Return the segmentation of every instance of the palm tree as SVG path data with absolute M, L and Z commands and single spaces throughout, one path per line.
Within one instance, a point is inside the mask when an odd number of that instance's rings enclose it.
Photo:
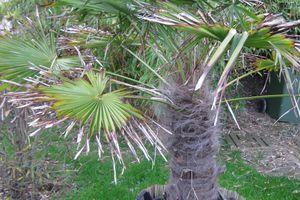
M 160 8 L 151 7 L 147 4 L 140 10 L 139 17 L 150 22 L 158 23 L 176 28 L 202 38 L 208 38 L 212 40 L 217 40 L 222 42 L 216 50 L 210 60 L 206 63 L 200 64 L 199 69 L 195 69 L 189 76 L 196 76 L 201 77 L 197 80 L 185 80 L 169 89 L 171 99 L 180 110 L 168 109 L 163 118 L 168 119 L 164 123 L 174 135 L 170 136 L 169 141 L 168 149 L 171 155 L 171 159 L 170 164 L 171 174 L 167 191 L 167 198 L 172 200 L 178 199 L 183 200 L 188 199 L 215 200 L 219 198 L 217 182 L 217 177 L 220 171 L 216 162 L 216 157 L 218 150 L 218 116 L 220 108 L 224 95 L 224 91 L 227 86 L 228 79 L 243 48 L 262 49 L 270 50 L 277 54 L 272 59 L 256 59 L 257 69 L 251 71 L 247 75 L 266 69 L 273 70 L 280 67 L 288 85 L 289 91 L 296 110 L 299 114 L 298 102 L 295 98 L 288 72 L 287 71 L 287 66 L 291 66 L 298 70 L 300 65 L 299 52 L 294 46 L 295 42 L 291 39 L 285 37 L 282 33 L 286 32 L 289 28 L 299 25 L 299 21 L 287 23 L 280 18 L 270 14 L 263 16 L 258 16 L 238 3 L 230 4 L 230 9 L 237 13 L 231 16 L 232 20 L 230 25 L 217 23 L 213 20 L 209 22 L 202 13 L 202 19 L 198 19 L 195 15 L 184 10 L 169 3 L 163 3 Z M 231 46 L 229 59 L 221 75 L 216 88 L 212 96 L 209 90 L 210 86 L 209 81 L 205 79 L 212 68 L 218 61 L 223 53 L 227 51 L 228 46 Z M 240 13 L 244 10 L 244 14 Z
M 22 91 L 14 91 L 6 94 L 12 103 L 24 107 L 30 107 L 34 114 L 30 126 L 37 128 L 31 135 L 33 136 L 43 129 L 69 121 L 64 133 L 66 137 L 77 122 L 80 126 L 77 138 L 78 148 L 77 158 L 84 149 L 88 152 L 90 148 L 89 142 L 95 138 L 100 158 L 103 151 L 103 140 L 107 141 L 113 162 L 115 183 L 117 179 L 115 157 L 126 168 L 118 140 L 119 135 L 125 140 L 135 157 L 139 160 L 134 144 L 142 151 L 147 159 L 153 160 L 143 142 L 144 137 L 163 155 L 165 145 L 171 155 L 170 166 L 171 175 L 166 192 L 168 200 L 188 200 L 192 199 L 215 200 L 219 198 L 219 189 L 217 183 L 217 177 L 220 171 L 216 161 L 218 150 L 218 116 L 223 102 L 231 109 L 225 98 L 225 89 L 243 77 L 265 70 L 279 71 L 284 75 L 295 110 L 300 114 L 300 111 L 287 68 L 299 69 L 300 62 L 296 41 L 285 36 L 285 32 L 292 27 L 299 25 L 299 21 L 293 22 L 286 22 L 276 15 L 268 14 L 257 15 L 247 5 L 255 6 L 254 1 L 170 1 L 173 2 L 157 1 L 151 4 L 147 1 L 130 1 L 92 0 L 87 2 L 63 0 L 58 2 L 57 6 L 72 6 L 65 11 L 75 12 L 87 18 L 86 24 L 97 17 L 104 19 L 96 24 L 108 26 L 108 33 L 98 35 L 100 30 L 86 29 L 78 31 L 78 27 L 64 30 L 69 38 L 63 38 L 63 44 L 79 46 L 83 49 L 98 49 L 102 59 L 93 58 L 101 67 L 90 65 L 91 59 L 76 47 L 76 52 L 79 56 L 81 64 L 73 68 L 74 62 L 58 62 L 67 58 L 60 57 L 45 36 L 43 45 L 27 40 L 21 42 L 16 39 L 5 38 L 0 41 L 4 45 L 0 45 L 0 73 L 6 83 L 23 88 Z M 263 57 L 252 56 L 248 61 L 257 67 L 228 83 L 230 75 L 243 50 L 254 53 L 263 50 L 267 56 Z M 136 109 L 130 103 L 137 100 L 157 101 L 165 105 L 160 117 L 160 124 Z M 215 90 L 211 92 L 211 85 L 208 78 L 209 73 L 220 60 L 226 61 Z M 130 70 L 130 66 L 136 66 L 138 62 L 147 72 L 148 77 L 136 75 L 134 70 Z M 169 134 L 164 145 L 153 128 L 153 124 Z M 33 52 L 44 52 L 49 49 L 51 54 L 45 53 L 41 56 L 35 56 Z M 19 58 L 12 65 L 4 58 Z M 158 81 L 163 83 L 162 89 L 158 89 Z M 22 43 L 28 44 L 23 48 Z

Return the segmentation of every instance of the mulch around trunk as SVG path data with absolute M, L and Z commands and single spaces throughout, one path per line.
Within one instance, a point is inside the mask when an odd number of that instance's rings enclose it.
M 293 124 L 280 122 L 276 122 L 276 120 L 271 118 L 265 113 L 259 113 L 253 110 L 249 110 L 245 112 L 236 113 L 236 117 L 241 128 L 241 130 L 238 129 L 232 118 L 229 115 L 223 123 L 223 133 L 222 131 L 223 145 L 229 146 L 233 149 L 239 149 L 242 153 L 242 157 L 253 167 L 259 172 L 263 174 L 275 176 L 285 176 L 292 178 L 300 179 L 300 124 Z

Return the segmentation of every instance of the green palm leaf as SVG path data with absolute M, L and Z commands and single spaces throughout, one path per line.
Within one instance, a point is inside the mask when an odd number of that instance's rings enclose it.
M 231 52 L 233 52 L 223 72 L 219 82 L 213 105 L 215 105 L 219 96 L 219 108 L 224 91 L 224 85 L 225 86 L 238 56 L 244 47 L 255 49 L 259 48 L 260 49 L 271 50 L 276 55 L 274 64 L 278 66 L 286 73 L 283 73 L 287 84 L 287 87 L 293 103 L 297 109 L 298 113 L 300 112 L 291 81 L 286 70 L 287 67 L 292 67 L 297 70 L 300 70 L 299 50 L 295 47 L 297 43 L 293 39 L 289 38 L 285 35 L 286 31 L 292 28 L 300 25 L 300 20 L 292 22 L 287 22 L 283 19 L 275 15 L 269 14 L 265 17 L 261 16 L 257 16 L 249 10 L 249 13 L 246 8 L 238 5 L 234 5 L 234 13 L 238 15 L 238 16 L 233 17 L 231 23 L 220 24 L 211 19 L 211 22 L 199 18 L 191 13 L 180 8 L 168 2 L 160 2 L 160 8 L 154 6 L 151 8 L 147 5 L 141 7 L 138 17 L 141 19 L 173 27 L 179 30 L 193 34 L 201 38 L 208 38 L 213 40 L 222 41 L 222 45 L 218 49 L 216 53 L 220 52 L 219 56 L 225 51 L 230 35 L 230 28 L 236 28 L 238 33 L 242 30 L 240 28 L 241 26 L 244 34 L 236 34 L 231 44 Z M 213 64 L 205 67 L 203 76 L 202 74 L 199 79 L 195 89 L 200 89 L 205 77 L 213 66 Z M 249 17 L 244 17 L 240 15 L 241 11 Z M 222 91 L 221 95 L 217 94 Z
M 31 90 L 19 92 L 10 92 L 5 95 L 15 105 L 22 108 L 29 107 L 32 112 L 29 117 L 31 120 L 29 126 L 37 129 L 29 135 L 34 136 L 42 130 L 61 124 L 63 127 L 68 120 L 70 124 L 65 129 L 64 136 L 66 137 L 77 123 L 81 127 L 77 136 L 78 151 L 74 159 L 77 159 L 85 148 L 87 153 L 91 150 L 89 144 L 94 134 L 97 143 L 99 159 L 101 156 L 105 146 L 110 149 L 114 167 L 114 181 L 117 182 L 115 163 L 115 156 L 123 167 L 125 169 L 121 148 L 119 144 L 119 136 L 124 139 L 134 156 L 139 161 L 134 145 L 140 149 L 148 160 L 153 160 L 144 144 L 144 138 L 150 142 L 164 158 L 163 151 L 166 150 L 156 133 L 152 128 L 154 124 L 166 132 L 171 133 L 151 119 L 148 119 L 153 125 L 148 124 L 141 112 L 125 101 L 130 98 L 133 99 L 139 97 L 123 89 L 119 90 L 110 90 L 114 88 L 127 86 L 131 85 L 106 77 L 104 71 L 96 72 L 91 71 L 85 73 L 84 76 L 72 80 L 61 75 L 59 80 L 55 79 L 54 85 L 46 87 L 41 86 Z M 102 145 L 105 140 L 107 145 Z
M 78 57 L 58 58 L 54 44 L 52 42 L 50 43 L 44 38 L 37 40 L 30 40 L 32 41 L 15 38 L 11 38 L 5 37 L 0 39 L 0 76 L 4 79 L 17 82 L 24 82 L 24 78 L 28 77 L 32 77 L 40 72 L 39 66 L 40 67 L 53 72 L 54 71 L 62 69 L 68 69 L 73 66 L 77 66 L 80 64 Z
M 285 22 L 274 15 L 269 15 L 263 19 L 259 19 L 262 17 L 256 16 L 255 18 L 254 13 L 249 12 L 245 14 L 256 20 L 246 20 L 243 22 L 245 26 L 252 27 L 251 30 L 247 30 L 248 37 L 242 47 L 265 49 L 271 50 L 284 58 L 285 64 L 288 66 L 294 67 L 299 70 L 300 66 L 299 53 L 295 47 L 295 41 L 292 39 L 285 36 L 284 32 L 293 27 L 300 25 L 300 21 L 290 22 Z M 196 17 L 195 15 L 172 4 L 167 2 L 160 2 L 161 8 L 154 7 L 150 9 L 147 6 L 141 7 L 138 17 L 141 19 L 173 27 L 179 30 L 191 33 L 202 38 L 208 38 L 226 43 L 226 38 L 230 33 L 230 28 L 228 24 L 224 25 L 217 23 L 208 23 Z M 241 20 L 237 20 L 234 25 L 234 23 L 230 26 L 236 26 Z M 224 52 L 226 45 L 224 47 L 218 48 Z M 198 82 L 202 83 L 203 81 L 201 76 Z M 231 45 L 233 49 L 235 44 L 233 41 Z M 199 83 L 196 89 L 198 89 L 201 85 Z M 207 69 L 213 68 L 210 65 Z M 236 38 L 240 37 L 239 33 Z M 245 11 L 245 7 L 241 7 Z
M 53 107 L 60 117 L 65 116 L 81 122 L 83 124 L 91 123 L 89 127 L 90 136 L 94 131 L 99 132 L 103 131 L 108 132 L 119 130 L 125 125 L 132 116 L 143 120 L 143 118 L 139 111 L 127 103 L 123 103 L 123 99 L 130 93 L 122 90 L 117 90 L 109 92 L 107 87 L 108 85 L 108 78 L 103 75 L 105 74 L 98 74 L 91 72 L 87 72 L 86 79 L 81 79 L 73 81 L 68 81 L 60 85 L 56 85 L 46 88 L 41 89 L 44 93 L 55 101 Z
M 60 6 L 67 5 L 77 8 L 81 10 L 88 11 L 90 15 L 91 13 L 96 14 L 100 14 L 100 12 L 104 12 L 117 14 L 121 12 L 127 14 L 131 14 L 129 9 L 127 6 L 128 3 L 132 3 L 132 1 L 130 0 L 61 0 L 56 3 L 56 4 Z

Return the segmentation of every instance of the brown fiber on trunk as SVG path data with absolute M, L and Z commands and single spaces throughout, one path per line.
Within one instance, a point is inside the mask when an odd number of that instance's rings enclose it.
M 214 124 L 215 112 L 211 110 L 212 97 L 207 89 L 202 89 L 202 91 L 193 94 L 194 91 L 187 87 L 178 87 L 169 90 L 170 92 L 169 96 L 179 109 L 167 108 L 164 113 L 163 122 L 174 133 L 167 138 L 167 146 L 171 156 L 170 166 L 171 172 L 168 186 L 166 190 L 167 196 L 167 200 L 218 200 L 218 195 L 217 176 L 219 173 L 219 168 L 216 161 L 216 155 L 218 151 L 218 128 Z

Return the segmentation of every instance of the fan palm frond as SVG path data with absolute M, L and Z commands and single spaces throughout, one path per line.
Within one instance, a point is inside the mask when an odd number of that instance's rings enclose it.
M 188 32 L 195 34 L 204 38 L 209 38 L 220 41 L 224 40 L 232 27 L 228 27 L 228 24 L 221 24 L 217 23 L 209 24 L 195 15 L 185 10 L 180 9 L 170 3 L 163 2 L 165 3 L 161 3 L 162 7 L 151 7 L 149 8 L 148 4 L 141 8 L 139 13 L 138 18 L 152 22 L 161 24 L 171 26 L 180 30 Z M 283 34 L 277 34 L 287 31 L 287 30 L 300 25 L 300 21 L 288 22 L 284 21 L 281 17 L 274 15 L 268 14 L 265 16 L 261 16 L 251 17 L 258 19 L 254 21 L 250 20 L 244 22 L 249 26 L 253 28 L 248 31 L 249 37 L 245 44 L 246 47 L 250 47 L 268 49 L 272 48 L 272 43 L 277 43 L 283 48 L 290 49 L 294 46 L 294 41 Z
M 269 49 L 280 53 L 292 67 L 300 68 L 299 53 L 295 47 L 297 43 L 292 39 L 287 37 L 284 33 L 289 29 L 300 25 L 300 21 L 287 22 L 279 16 L 270 14 L 263 16 L 257 16 L 252 18 L 263 19 L 254 21 L 252 20 L 244 21 L 248 23 L 248 26 L 253 28 L 248 31 L 249 35 L 244 45 L 246 47 L 252 48 Z M 174 27 L 180 30 L 192 33 L 204 38 L 208 38 L 219 41 L 224 41 L 229 34 L 230 36 L 230 28 L 225 23 L 224 25 L 215 23 L 213 24 L 208 24 L 196 16 L 185 10 L 183 10 L 169 3 L 161 2 L 162 8 L 148 8 L 148 6 L 142 7 L 138 16 L 141 19 Z
M 0 75 L 3 79 L 18 82 L 24 82 L 24 78 L 32 77 L 38 74 L 40 70 L 37 68 L 43 68 L 53 72 L 62 69 L 68 69 L 74 66 L 78 66 L 80 63 L 78 58 L 74 57 L 58 58 L 55 47 L 53 43 L 49 43 L 46 39 L 32 40 L 31 41 L 20 39 L 14 37 L 12 38 L 4 37 L 0 39 Z
M 116 90 L 111 92 L 107 92 L 108 78 L 103 75 L 99 74 L 98 75 L 92 72 L 87 72 L 87 80 L 81 79 L 73 81 L 69 81 L 62 84 L 42 89 L 44 93 L 55 101 L 53 107 L 57 112 L 59 116 L 67 116 L 80 121 L 84 124 L 90 121 L 90 125 L 89 128 L 91 133 L 94 131 L 99 132 L 103 131 L 109 132 L 119 130 L 125 125 L 131 117 L 136 117 L 139 119 L 143 119 L 143 118 L 139 111 L 127 103 L 121 101 L 130 93 L 120 90 Z
M 79 77 L 74 80 L 63 77 L 63 82 L 59 80 L 51 86 L 47 87 L 41 87 L 25 92 L 8 92 L 6 95 L 10 103 L 22 108 L 29 107 L 32 112 L 30 126 L 37 129 L 29 135 L 33 136 L 43 130 L 65 122 L 70 121 L 64 133 L 66 137 L 77 123 L 81 127 L 77 136 L 78 151 L 75 157 L 76 160 L 85 148 L 88 153 L 90 149 L 89 141 L 95 138 L 97 143 L 99 159 L 105 146 L 102 141 L 106 141 L 107 145 L 111 152 L 113 163 L 115 166 L 115 156 L 119 160 L 125 170 L 125 165 L 119 143 L 120 137 L 124 139 L 134 156 L 139 161 L 137 153 L 134 146 L 137 146 L 143 153 L 148 160 L 153 160 L 144 144 L 143 138 L 146 138 L 158 151 L 163 157 L 164 146 L 153 129 L 153 125 L 157 126 L 167 132 L 170 133 L 153 120 L 145 117 L 139 110 L 135 108 L 126 101 L 131 98 L 137 98 L 132 93 L 123 89 L 119 90 L 111 90 L 111 88 L 115 88 L 117 84 L 125 86 L 129 84 L 107 78 L 104 71 L 98 73 L 90 71 L 85 73 L 83 77 Z M 116 182 L 116 172 L 114 169 L 114 179 Z M 113 86 L 111 82 L 115 83 Z
M 227 49 L 230 43 L 231 49 L 231 56 L 221 76 L 215 96 L 213 105 L 214 107 L 219 99 L 219 109 L 229 75 L 235 65 L 235 61 L 244 47 L 271 50 L 275 56 L 274 60 L 274 64 L 280 68 L 283 72 L 292 101 L 300 116 L 300 110 L 297 105 L 297 103 L 291 82 L 287 72 L 287 66 L 292 67 L 297 70 L 300 70 L 300 55 L 297 46 L 297 42 L 285 35 L 286 31 L 292 28 L 300 25 L 300 21 L 286 22 L 281 16 L 269 14 L 259 16 L 255 16 L 253 12 L 249 11 L 244 7 L 240 5 L 233 5 L 241 9 L 250 19 L 238 17 L 233 18 L 237 22 L 228 24 L 228 23 L 221 24 L 217 23 L 209 23 L 205 20 L 199 18 L 193 14 L 168 2 L 160 2 L 160 7 L 150 6 L 147 4 L 141 4 L 140 12 L 137 16 L 141 19 L 155 23 L 157 23 L 173 27 L 179 30 L 191 33 L 200 37 L 215 40 L 222 42 L 210 61 L 208 66 L 204 66 L 204 74 L 201 75 L 195 88 L 197 91 L 201 86 L 205 78 L 215 62 L 222 54 Z M 242 30 L 238 30 L 240 23 L 242 23 Z
M 127 5 L 133 1 L 129 0 L 90 0 L 86 1 L 78 0 L 60 0 L 57 4 L 62 6 L 66 5 L 71 6 L 75 8 L 77 8 L 81 10 L 86 10 L 95 14 L 100 14 L 100 12 L 105 12 L 113 14 L 123 13 L 127 14 L 131 14 L 129 9 Z

